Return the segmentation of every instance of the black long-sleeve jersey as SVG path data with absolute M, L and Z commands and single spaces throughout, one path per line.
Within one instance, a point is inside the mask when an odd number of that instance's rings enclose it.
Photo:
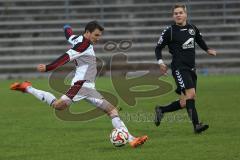
M 176 24 L 172 25 L 163 31 L 161 35 L 157 45 L 155 49 L 155 53 L 157 60 L 162 59 L 162 49 L 167 45 L 168 45 L 169 51 L 172 55 L 172 59 L 171 68 L 174 69 L 190 69 L 195 68 L 195 41 L 203 50 L 207 51 L 208 47 L 204 41 L 201 34 L 196 26 L 192 24 L 187 24 L 184 26 L 180 26 L 176 25 Z

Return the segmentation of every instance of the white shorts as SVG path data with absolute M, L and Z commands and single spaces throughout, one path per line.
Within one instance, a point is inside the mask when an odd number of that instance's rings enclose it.
M 103 102 L 106 101 L 102 95 L 94 88 L 89 88 L 84 86 L 85 81 L 78 81 L 74 83 L 66 93 L 66 94 L 61 97 L 61 99 L 63 99 L 69 106 L 72 102 L 76 102 L 84 99 L 91 103 L 95 106 L 100 107 L 105 107 L 101 109 L 105 109 L 106 106 L 102 106 Z

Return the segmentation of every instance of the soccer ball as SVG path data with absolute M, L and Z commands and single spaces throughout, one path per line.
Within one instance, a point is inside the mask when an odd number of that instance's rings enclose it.
M 122 129 L 114 128 L 110 134 L 110 140 L 112 144 L 116 147 L 120 147 L 125 145 L 128 141 L 129 134 L 128 133 L 126 130 L 127 129 L 121 128 Z

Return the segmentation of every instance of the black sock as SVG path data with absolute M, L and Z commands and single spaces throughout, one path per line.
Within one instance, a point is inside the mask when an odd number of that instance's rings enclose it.
M 193 99 L 189 99 L 187 100 L 186 101 L 186 108 L 189 116 L 191 120 L 194 127 L 198 124 L 199 124 L 198 116 L 197 111 L 195 107 L 195 100 Z
M 179 99 L 178 101 L 175 101 L 168 105 L 163 107 L 161 107 L 163 113 L 167 112 L 171 112 L 181 109 L 180 103 Z

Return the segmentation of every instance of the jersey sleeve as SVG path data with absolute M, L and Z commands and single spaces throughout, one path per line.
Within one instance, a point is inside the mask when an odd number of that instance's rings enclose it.
M 53 70 L 59 67 L 64 65 L 65 64 L 70 61 L 70 58 L 68 54 L 66 53 L 64 54 L 55 60 L 51 63 L 47 65 L 46 66 L 46 72 Z
M 83 38 L 82 42 L 77 43 L 76 45 L 66 52 L 69 56 L 70 60 L 71 61 L 78 58 L 79 57 L 85 54 L 86 53 L 85 51 L 87 50 L 91 43 L 90 44 L 90 40 L 84 37 Z
M 64 54 L 49 64 L 46 65 L 46 72 L 51 71 L 61 66 L 62 66 L 67 63 L 85 54 L 87 52 L 85 52 L 90 45 L 90 40 L 89 40 L 86 38 L 84 36 L 82 42 L 77 43 L 74 47 L 69 50 Z
M 171 38 L 171 27 L 169 27 L 162 32 L 156 47 L 155 50 L 155 55 L 157 60 L 163 59 L 162 58 L 162 49 L 167 45 L 168 45 L 169 42 Z
M 196 33 L 196 35 L 195 39 L 197 44 L 205 51 L 207 51 L 209 49 L 205 41 L 204 41 L 201 33 L 197 27 L 193 25 L 194 29 Z
M 64 25 L 63 29 L 64 27 L 64 32 L 65 36 L 69 43 L 73 45 L 74 43 L 74 39 L 75 39 L 79 36 L 74 35 L 73 32 L 73 31 L 70 25 Z

